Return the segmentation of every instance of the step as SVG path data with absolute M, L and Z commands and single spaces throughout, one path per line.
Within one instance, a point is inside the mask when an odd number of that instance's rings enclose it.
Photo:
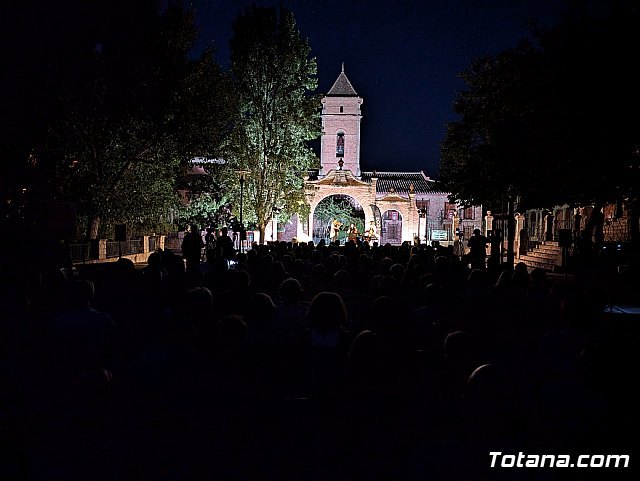
M 523 254 L 519 257 L 522 258 L 527 259 L 538 262 L 550 264 L 554 264 L 559 261 L 558 259 L 554 258 L 550 258 L 542 256 L 535 255 L 535 253 L 526 253 L 528 254 Z
M 562 253 L 562 248 L 555 246 L 554 246 L 541 245 L 534 249 L 535 250 L 549 252 L 553 252 Z
M 550 264 L 554 264 L 556 263 L 556 259 L 550 259 L 543 257 L 537 256 L 530 253 L 526 254 L 520 255 L 520 259 L 524 259 L 540 263 Z
M 530 251 L 525 254 L 521 254 L 520 257 L 525 257 L 523 258 L 535 260 L 539 262 L 545 262 L 549 263 L 562 262 L 562 256 L 559 256 L 545 253 L 545 252 Z
M 530 269 L 539 268 L 543 269 L 547 271 L 553 272 L 556 271 L 555 266 L 551 266 L 546 264 L 538 263 L 530 261 L 520 261 L 522 262 Z
M 553 271 L 555 268 L 561 265 L 555 263 L 542 260 L 538 258 L 532 257 L 528 255 L 521 255 L 518 261 L 523 262 L 530 267 L 540 267 L 549 270 Z
M 542 254 L 549 256 L 553 256 L 560 257 L 562 256 L 562 251 L 549 250 L 543 249 L 534 249 L 527 252 L 529 253 L 534 252 Z
M 548 262 L 552 263 L 557 264 L 562 262 L 562 256 L 551 255 L 539 252 L 528 252 L 526 255 L 532 258 L 534 258 L 542 262 Z

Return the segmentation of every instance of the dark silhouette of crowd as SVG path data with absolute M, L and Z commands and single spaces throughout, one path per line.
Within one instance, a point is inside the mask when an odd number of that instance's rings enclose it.
M 606 291 L 586 283 L 551 281 L 542 269 L 472 269 L 448 248 L 419 245 L 386 246 L 271 243 L 237 254 L 225 240 L 208 246 L 204 263 L 192 250 L 186 260 L 170 251 L 153 252 L 142 270 L 126 259 L 92 268 L 40 271 L 5 265 L 0 282 L 0 478 L 4 480 L 365 480 L 566 479 L 566 470 L 491 470 L 489 452 L 549 454 L 630 453 L 628 438 L 637 422 L 638 325 L 605 316 Z

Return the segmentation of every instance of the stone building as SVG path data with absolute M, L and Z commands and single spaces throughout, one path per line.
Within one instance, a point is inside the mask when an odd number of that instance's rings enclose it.
M 360 136 L 363 100 L 358 94 L 344 72 L 344 64 L 342 70 L 330 90 L 322 99 L 321 166 L 319 170 L 311 172 L 305 180 L 305 195 L 310 208 L 309 218 L 297 222 L 296 235 L 300 241 L 324 239 L 325 229 L 315 225 L 314 212 L 321 201 L 332 196 L 346 196 L 361 207 L 364 214 L 364 225 L 369 226 L 374 223 L 381 243 L 400 244 L 405 241 L 413 242 L 416 237 L 423 242 L 436 240 L 445 245 L 454 242 L 457 228 L 468 238 L 475 228 L 482 228 L 482 206 L 467 207 L 448 202 L 448 194 L 440 184 L 421 171 L 413 172 L 385 172 L 361 169 Z

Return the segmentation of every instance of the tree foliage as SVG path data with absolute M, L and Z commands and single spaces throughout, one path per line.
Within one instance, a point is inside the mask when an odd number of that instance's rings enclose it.
M 538 47 L 525 43 L 494 56 L 477 60 L 462 75 L 467 87 L 458 94 L 453 107 L 459 118 L 448 125 L 441 151 L 441 175 L 455 198 L 469 204 L 497 205 L 505 194 L 521 200 L 520 207 L 543 207 L 561 203 L 589 204 L 637 194 L 640 124 L 636 113 L 640 107 L 639 76 L 632 63 L 640 52 L 640 17 L 637 9 L 624 7 L 596 11 L 570 11 L 560 25 L 540 35 Z
M 256 222 L 263 242 L 265 227 L 271 219 L 274 208 L 284 209 L 287 213 L 300 212 L 304 209 L 303 174 L 318 161 L 305 142 L 318 136 L 320 131 L 319 100 L 313 93 L 317 87 L 315 59 L 310 58 L 310 47 L 298 30 L 292 13 L 282 9 L 278 13 L 272 9 L 250 7 L 234 22 L 234 36 L 231 42 L 231 67 L 240 100 L 240 120 L 226 142 L 225 157 L 231 170 L 250 170 L 245 185 L 245 218 Z M 239 207 L 239 183 L 236 179 L 232 192 Z
M 223 196 L 219 197 L 213 193 L 207 192 L 202 192 L 191 196 L 187 204 L 181 205 L 177 210 L 178 219 L 181 225 L 187 225 L 196 224 L 201 227 L 212 226 L 217 228 L 228 224 L 231 216 L 230 204 L 227 198 Z
M 103 6 L 86 7 L 82 2 L 70 2 L 59 10 L 71 19 L 65 31 L 54 32 L 51 41 L 58 44 L 50 71 L 43 72 L 47 91 L 43 98 L 42 127 L 37 135 L 27 140 L 18 156 L 25 156 L 24 148 L 39 159 L 50 159 L 55 179 L 54 197 L 77 203 L 79 215 L 89 218 L 90 236 L 96 238 L 99 226 L 123 222 L 152 230 L 162 223 L 170 209 L 177 205 L 176 182 L 188 169 L 190 159 L 196 156 L 220 156 L 218 147 L 233 123 L 233 91 L 229 78 L 213 60 L 213 52 L 207 51 L 195 60 L 189 56 L 196 37 L 193 14 L 176 2 L 110 0 Z M 74 31 L 69 41 L 62 38 L 68 31 Z M 41 85 L 35 82 L 26 94 Z
M 223 165 L 210 164 L 201 170 L 199 169 L 193 173 L 182 177 L 178 183 L 178 189 L 182 201 L 176 211 L 179 226 L 195 224 L 204 228 L 210 226 L 218 228 L 228 224 L 231 217 L 231 200 L 222 183 L 226 180 L 226 170 Z

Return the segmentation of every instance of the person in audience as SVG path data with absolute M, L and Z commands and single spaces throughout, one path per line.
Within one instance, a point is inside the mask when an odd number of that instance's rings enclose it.
M 197 269 L 200 263 L 202 252 L 204 245 L 199 227 L 195 224 L 191 224 L 189 232 L 186 233 L 182 243 L 182 253 L 187 265 L 187 270 L 192 271 Z

